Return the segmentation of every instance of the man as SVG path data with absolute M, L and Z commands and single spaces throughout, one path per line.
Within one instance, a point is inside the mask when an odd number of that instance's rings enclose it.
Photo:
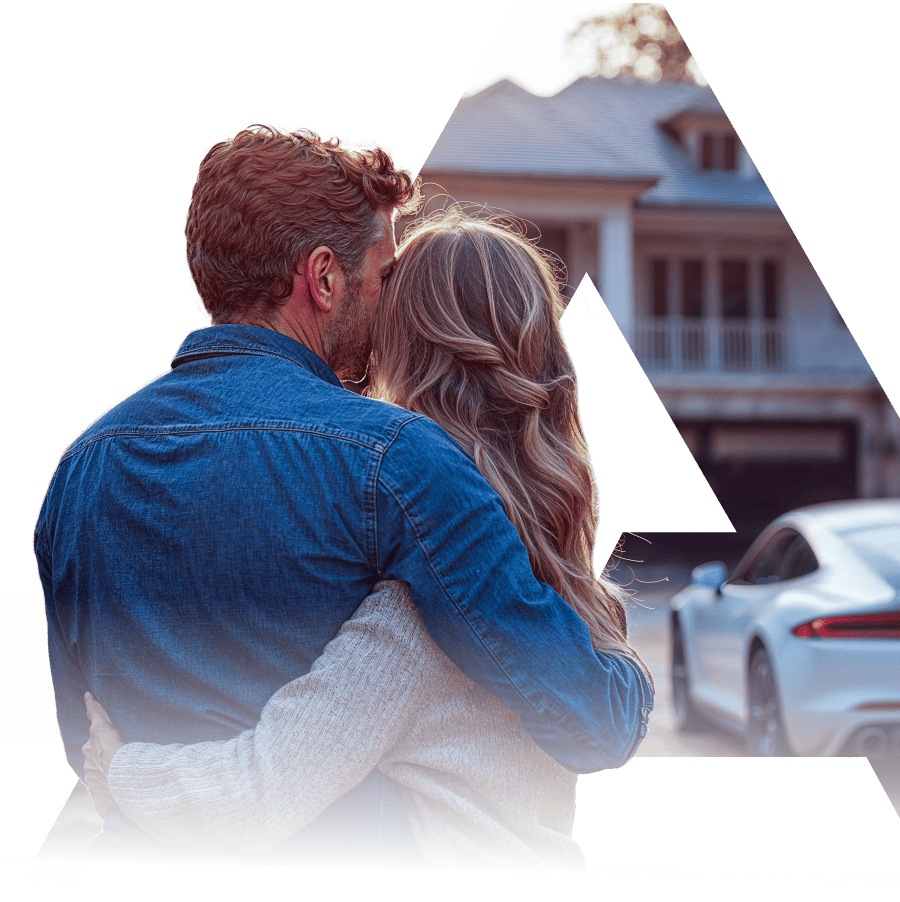
M 307 133 L 285 134 L 258 126 L 214 147 L 201 164 L 186 228 L 190 269 L 214 325 L 187 336 L 169 372 L 102 416 L 65 453 L 49 488 L 36 529 L 35 547 L 46 598 L 51 662 L 60 725 L 70 763 L 80 776 L 87 725 L 82 698 L 88 688 L 101 700 L 127 741 L 192 742 L 228 737 L 253 725 L 270 694 L 308 669 L 331 637 L 381 578 L 408 582 L 430 633 L 454 662 L 513 709 L 540 746 L 571 770 L 588 771 L 621 764 L 633 751 L 645 729 L 647 686 L 622 659 L 593 652 L 585 625 L 554 592 L 534 579 L 525 550 L 495 493 L 451 439 L 425 417 L 352 394 L 337 379 L 360 380 L 369 357 L 372 319 L 394 258 L 393 214 L 415 202 L 415 187 L 381 149 L 355 154 Z M 318 820 L 340 826 L 341 842 L 372 850 L 405 833 L 395 787 L 375 772 Z

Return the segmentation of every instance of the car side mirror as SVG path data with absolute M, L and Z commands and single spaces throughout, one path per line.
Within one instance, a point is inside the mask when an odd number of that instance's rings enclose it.
M 718 590 L 727 578 L 727 570 L 725 564 L 720 561 L 714 561 L 700 565 L 692 570 L 691 575 L 691 583 L 695 585 L 701 586 Z

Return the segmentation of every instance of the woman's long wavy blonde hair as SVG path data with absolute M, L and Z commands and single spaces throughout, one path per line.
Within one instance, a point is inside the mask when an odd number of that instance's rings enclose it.
M 637 663 L 653 683 L 650 673 L 627 643 L 623 602 L 628 594 L 606 575 L 595 578 L 590 561 L 597 519 L 594 482 L 577 408 L 575 373 L 558 328 L 564 306 L 551 265 L 534 245 L 501 222 L 474 219 L 455 209 L 438 214 L 408 232 L 398 249 L 398 262 L 383 294 L 375 325 L 369 394 L 432 418 L 462 447 L 504 501 L 508 515 L 527 548 L 534 574 L 567 601 L 588 626 L 595 648 L 627 656 Z

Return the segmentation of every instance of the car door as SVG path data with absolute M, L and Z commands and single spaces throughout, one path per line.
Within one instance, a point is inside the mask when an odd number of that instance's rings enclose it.
M 749 633 L 755 620 L 764 609 L 774 603 L 787 580 L 810 571 L 808 557 L 812 557 L 812 570 L 816 560 L 805 540 L 795 529 L 783 527 L 741 561 L 734 573 L 696 612 L 697 633 L 704 638 L 698 642 L 699 668 L 703 685 L 700 689 L 705 701 L 721 715 L 743 726 L 745 715 L 746 670 L 745 652 Z

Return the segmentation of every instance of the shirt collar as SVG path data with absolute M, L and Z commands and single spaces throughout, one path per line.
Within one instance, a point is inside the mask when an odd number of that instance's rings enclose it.
M 237 354 L 263 354 L 281 357 L 292 362 L 321 379 L 340 387 L 340 381 L 327 363 L 311 350 L 296 340 L 270 329 L 245 325 L 225 324 L 210 327 L 192 332 L 187 336 L 172 362 L 174 368 L 188 361 L 208 357 Z

